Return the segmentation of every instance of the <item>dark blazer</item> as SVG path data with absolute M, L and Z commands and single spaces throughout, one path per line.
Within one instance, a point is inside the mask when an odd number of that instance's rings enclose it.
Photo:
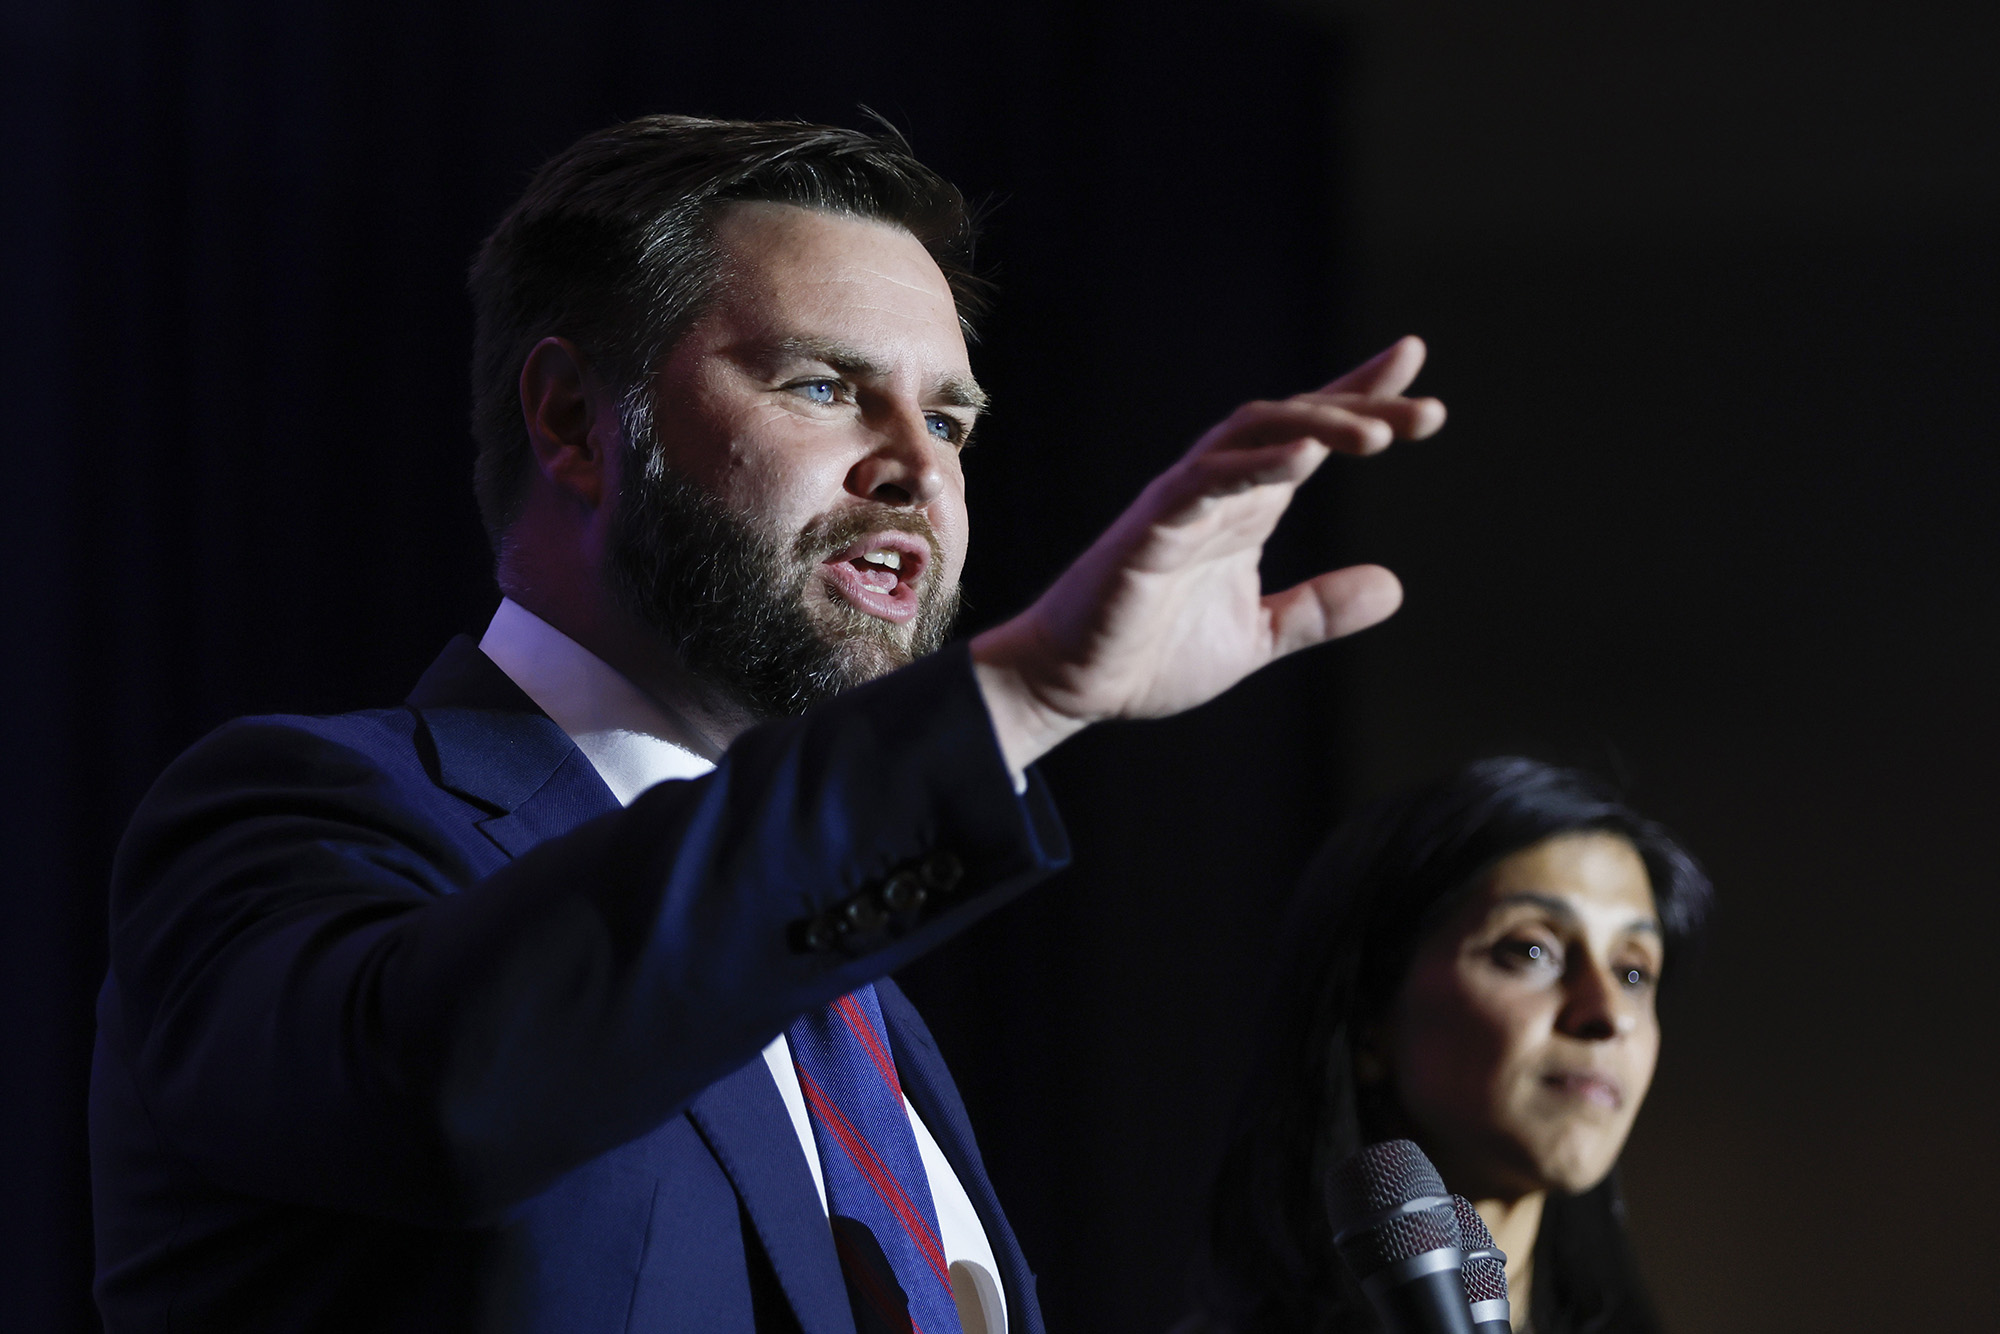
M 323 718 L 267 717 L 231 722 L 176 760 L 139 807 L 117 857 L 90 1105 L 100 1304 L 109 1331 L 802 1331 L 849 1334 L 854 1328 L 836 1255 L 795 1134 L 759 1051 L 795 1017 L 909 961 L 1063 864 L 1067 845 L 1039 780 L 1016 796 L 962 649 L 944 652 L 793 719 L 753 728 L 704 779 L 659 784 L 622 810 L 580 751 L 470 640 L 456 640 L 401 708 Z M 957 1092 L 928 1032 L 892 982 L 880 984 L 881 1004 L 904 1087 L 973 1199 L 999 1261 L 1013 1329 L 1040 1334 L 1032 1276 L 993 1194 Z

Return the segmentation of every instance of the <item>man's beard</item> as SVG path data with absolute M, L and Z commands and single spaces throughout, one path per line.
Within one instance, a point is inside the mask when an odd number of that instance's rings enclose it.
M 669 467 L 647 430 L 627 431 L 634 463 L 624 478 L 610 534 L 610 568 L 614 591 L 626 609 L 664 637 L 687 670 L 760 718 L 788 716 L 938 649 L 945 641 L 958 609 L 959 589 L 942 585 L 944 564 L 932 526 L 917 512 L 874 504 L 818 519 L 789 543 L 739 516 L 685 475 Z M 918 615 L 901 627 L 860 611 L 835 593 L 819 573 L 819 564 L 866 535 L 884 531 L 912 532 L 930 544 L 932 555 L 923 570 Z

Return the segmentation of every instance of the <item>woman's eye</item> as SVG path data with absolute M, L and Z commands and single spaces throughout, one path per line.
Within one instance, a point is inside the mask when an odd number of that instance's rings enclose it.
M 1616 971 L 1621 980 L 1629 987 L 1638 988 L 1650 986 L 1655 977 L 1649 968 L 1627 966 Z
M 1538 941 L 1511 938 L 1494 945 L 1494 958 L 1504 966 L 1517 969 L 1559 968 L 1561 963 L 1559 952 L 1552 946 Z

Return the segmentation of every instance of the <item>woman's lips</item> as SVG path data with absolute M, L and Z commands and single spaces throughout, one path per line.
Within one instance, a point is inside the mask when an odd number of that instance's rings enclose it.
M 887 530 L 865 536 L 821 564 L 826 579 L 844 599 L 864 613 L 901 625 L 913 619 L 919 610 L 921 580 L 931 556 L 928 544 L 915 534 Z
M 1542 1078 L 1543 1085 L 1562 1096 L 1574 1099 L 1605 1110 L 1615 1111 L 1622 1107 L 1624 1099 L 1620 1083 L 1608 1076 L 1589 1072 L 1574 1071 L 1545 1074 Z

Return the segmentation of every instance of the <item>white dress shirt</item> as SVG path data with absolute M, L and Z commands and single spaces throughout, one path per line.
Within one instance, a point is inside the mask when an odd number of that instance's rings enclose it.
M 627 805 L 656 782 L 701 777 L 715 764 L 696 751 L 704 742 L 694 729 L 589 651 L 510 599 L 502 601 L 480 643 L 481 650 L 571 738 L 621 804 Z M 964 1334 L 1006 1334 L 1006 1307 L 991 1246 L 969 1198 L 922 1119 L 904 1100 L 931 1191 Z M 823 1173 L 807 1109 L 785 1037 L 781 1032 L 762 1053 L 789 1114 L 824 1213 L 827 1207 Z

